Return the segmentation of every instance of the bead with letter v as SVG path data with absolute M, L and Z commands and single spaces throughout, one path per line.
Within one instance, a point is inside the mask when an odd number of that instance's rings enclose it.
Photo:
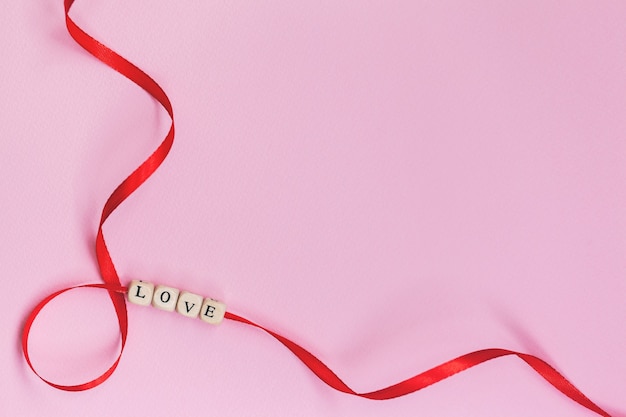
M 203 297 L 197 294 L 191 293 L 192 292 L 183 291 L 179 296 L 176 308 L 177 312 L 186 317 L 195 318 L 199 315 L 203 300 Z

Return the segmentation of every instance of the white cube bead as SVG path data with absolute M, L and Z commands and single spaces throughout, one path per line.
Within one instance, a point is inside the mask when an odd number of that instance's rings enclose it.
M 152 302 L 153 306 L 160 309 L 167 311 L 174 311 L 180 291 L 178 289 L 162 285 L 158 285 L 155 290 Z
M 204 321 L 211 324 L 218 324 L 222 322 L 226 309 L 225 304 L 213 299 L 209 298 L 205 298 L 201 308 L 200 314 L 200 318 Z
M 147 306 L 151 304 L 153 296 L 154 289 L 154 285 L 152 283 L 146 282 L 139 280 L 133 280 L 128 288 L 128 301 L 138 305 Z
M 197 294 L 191 293 L 192 292 L 183 291 L 179 296 L 176 308 L 177 312 L 186 317 L 195 318 L 199 315 L 203 301 L 203 297 Z

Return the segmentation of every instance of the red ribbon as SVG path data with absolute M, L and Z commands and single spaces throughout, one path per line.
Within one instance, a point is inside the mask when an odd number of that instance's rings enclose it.
M 105 284 L 89 284 L 76 286 L 57 291 L 44 298 L 33 310 L 27 318 L 22 337 L 23 352 L 27 363 L 36 375 L 49 385 L 62 390 L 71 391 L 80 391 L 94 388 L 108 379 L 118 366 L 127 339 L 128 323 L 125 295 L 127 289 L 121 283 L 106 245 L 102 229 L 103 225 L 112 212 L 157 170 L 168 154 L 174 139 L 174 122 L 172 105 L 164 91 L 153 79 L 140 69 L 83 31 L 68 15 L 74 0 L 65 0 L 65 13 L 67 30 L 76 42 L 98 59 L 134 82 L 158 101 L 165 109 L 172 119 L 171 127 L 165 138 L 153 153 L 115 189 L 106 202 L 102 211 L 96 239 L 96 252 L 100 273 Z M 68 291 L 78 288 L 96 288 L 106 290 L 111 298 L 118 320 L 121 339 L 121 347 L 117 359 L 102 375 L 88 382 L 76 385 L 62 385 L 51 382 L 37 373 L 29 357 L 28 348 L 29 333 L 34 321 L 42 309 L 53 299 Z M 260 329 L 271 335 L 286 347 L 326 384 L 339 391 L 360 397 L 377 400 L 391 399 L 412 393 L 472 367 L 495 358 L 512 355 L 521 359 L 558 390 L 571 399 L 590 410 L 604 417 L 611 417 L 608 413 L 594 403 L 549 364 L 536 356 L 504 349 L 486 349 L 465 354 L 403 381 L 379 390 L 358 394 L 342 381 L 333 371 L 307 350 L 285 337 L 273 331 L 240 316 L 227 312 L 225 318 Z

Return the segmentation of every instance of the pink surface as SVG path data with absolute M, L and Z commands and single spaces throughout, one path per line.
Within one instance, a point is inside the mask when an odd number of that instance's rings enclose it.
M 626 414 L 626 116 L 626 4 L 622 2 L 370 2 L 82 1 L 77 2 L 72 14 L 81 27 L 150 73 L 168 91 L 176 113 L 177 141 L 162 169 L 113 215 L 104 232 L 123 282 L 141 278 L 224 299 L 230 309 L 276 330 L 309 348 L 359 392 L 387 386 L 468 351 L 497 346 L 535 354 L 549 361 L 597 403 L 618 416 Z M 88 392 L 66 393 L 48 387 L 29 372 L 18 345 L 24 318 L 42 297 L 65 286 L 99 281 L 92 248 L 100 208 L 113 188 L 154 149 L 167 129 L 167 116 L 143 91 L 82 51 L 65 32 L 61 0 L 6 1 L 0 18 L 2 121 L 0 164 L 2 268 L 0 410 L 4 415 L 45 416 L 177 415 L 258 416 L 519 416 L 594 415 L 558 393 L 519 360 L 508 358 L 493 361 L 409 396 L 381 403 L 342 395 L 323 385 L 278 343 L 262 333 L 231 322 L 217 328 L 153 309 L 129 306 L 129 342 L 117 372 L 105 384 Z M 102 292 L 84 289 L 54 302 L 32 329 L 33 356 L 39 369 L 58 382 L 77 383 L 100 373 L 117 351 L 117 327 L 110 303 Z

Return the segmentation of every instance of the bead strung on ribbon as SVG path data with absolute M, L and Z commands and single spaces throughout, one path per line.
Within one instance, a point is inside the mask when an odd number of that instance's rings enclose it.
M 67 391 L 81 391 L 93 388 L 107 380 L 114 372 L 120 361 L 127 337 L 128 323 L 125 294 L 131 303 L 147 306 L 151 304 L 156 307 L 168 311 L 175 310 L 185 317 L 199 317 L 208 323 L 219 324 L 223 318 L 257 328 L 269 334 L 285 346 L 328 386 L 341 392 L 369 399 L 384 400 L 406 395 L 441 381 L 451 376 L 487 361 L 504 356 L 515 356 L 522 360 L 559 391 L 574 401 L 601 416 L 610 417 L 608 413 L 593 402 L 548 363 L 533 355 L 498 348 L 486 349 L 465 354 L 391 386 L 367 393 L 357 393 L 346 384 L 329 368 L 316 357 L 298 344 L 275 332 L 240 316 L 227 312 L 223 303 L 197 294 L 161 285 L 155 286 L 145 281 L 132 281 L 128 287 L 122 285 L 106 245 L 102 229 L 103 225 L 116 208 L 155 172 L 168 155 L 174 141 L 174 121 L 172 105 L 162 88 L 149 76 L 140 69 L 86 33 L 76 25 L 68 14 L 75 0 L 64 0 L 66 24 L 69 33 L 76 42 L 98 59 L 134 82 L 160 103 L 173 120 L 166 136 L 153 153 L 115 189 L 104 205 L 95 242 L 99 270 L 104 283 L 79 285 L 54 292 L 38 303 L 26 319 L 22 339 L 22 347 L 26 362 L 37 376 L 52 387 Z M 76 288 L 93 288 L 106 290 L 113 304 L 117 316 L 121 339 L 121 346 L 117 359 L 103 374 L 88 382 L 76 385 L 62 385 L 49 381 L 37 373 L 31 361 L 28 348 L 29 334 L 33 323 L 40 312 L 51 300 Z

